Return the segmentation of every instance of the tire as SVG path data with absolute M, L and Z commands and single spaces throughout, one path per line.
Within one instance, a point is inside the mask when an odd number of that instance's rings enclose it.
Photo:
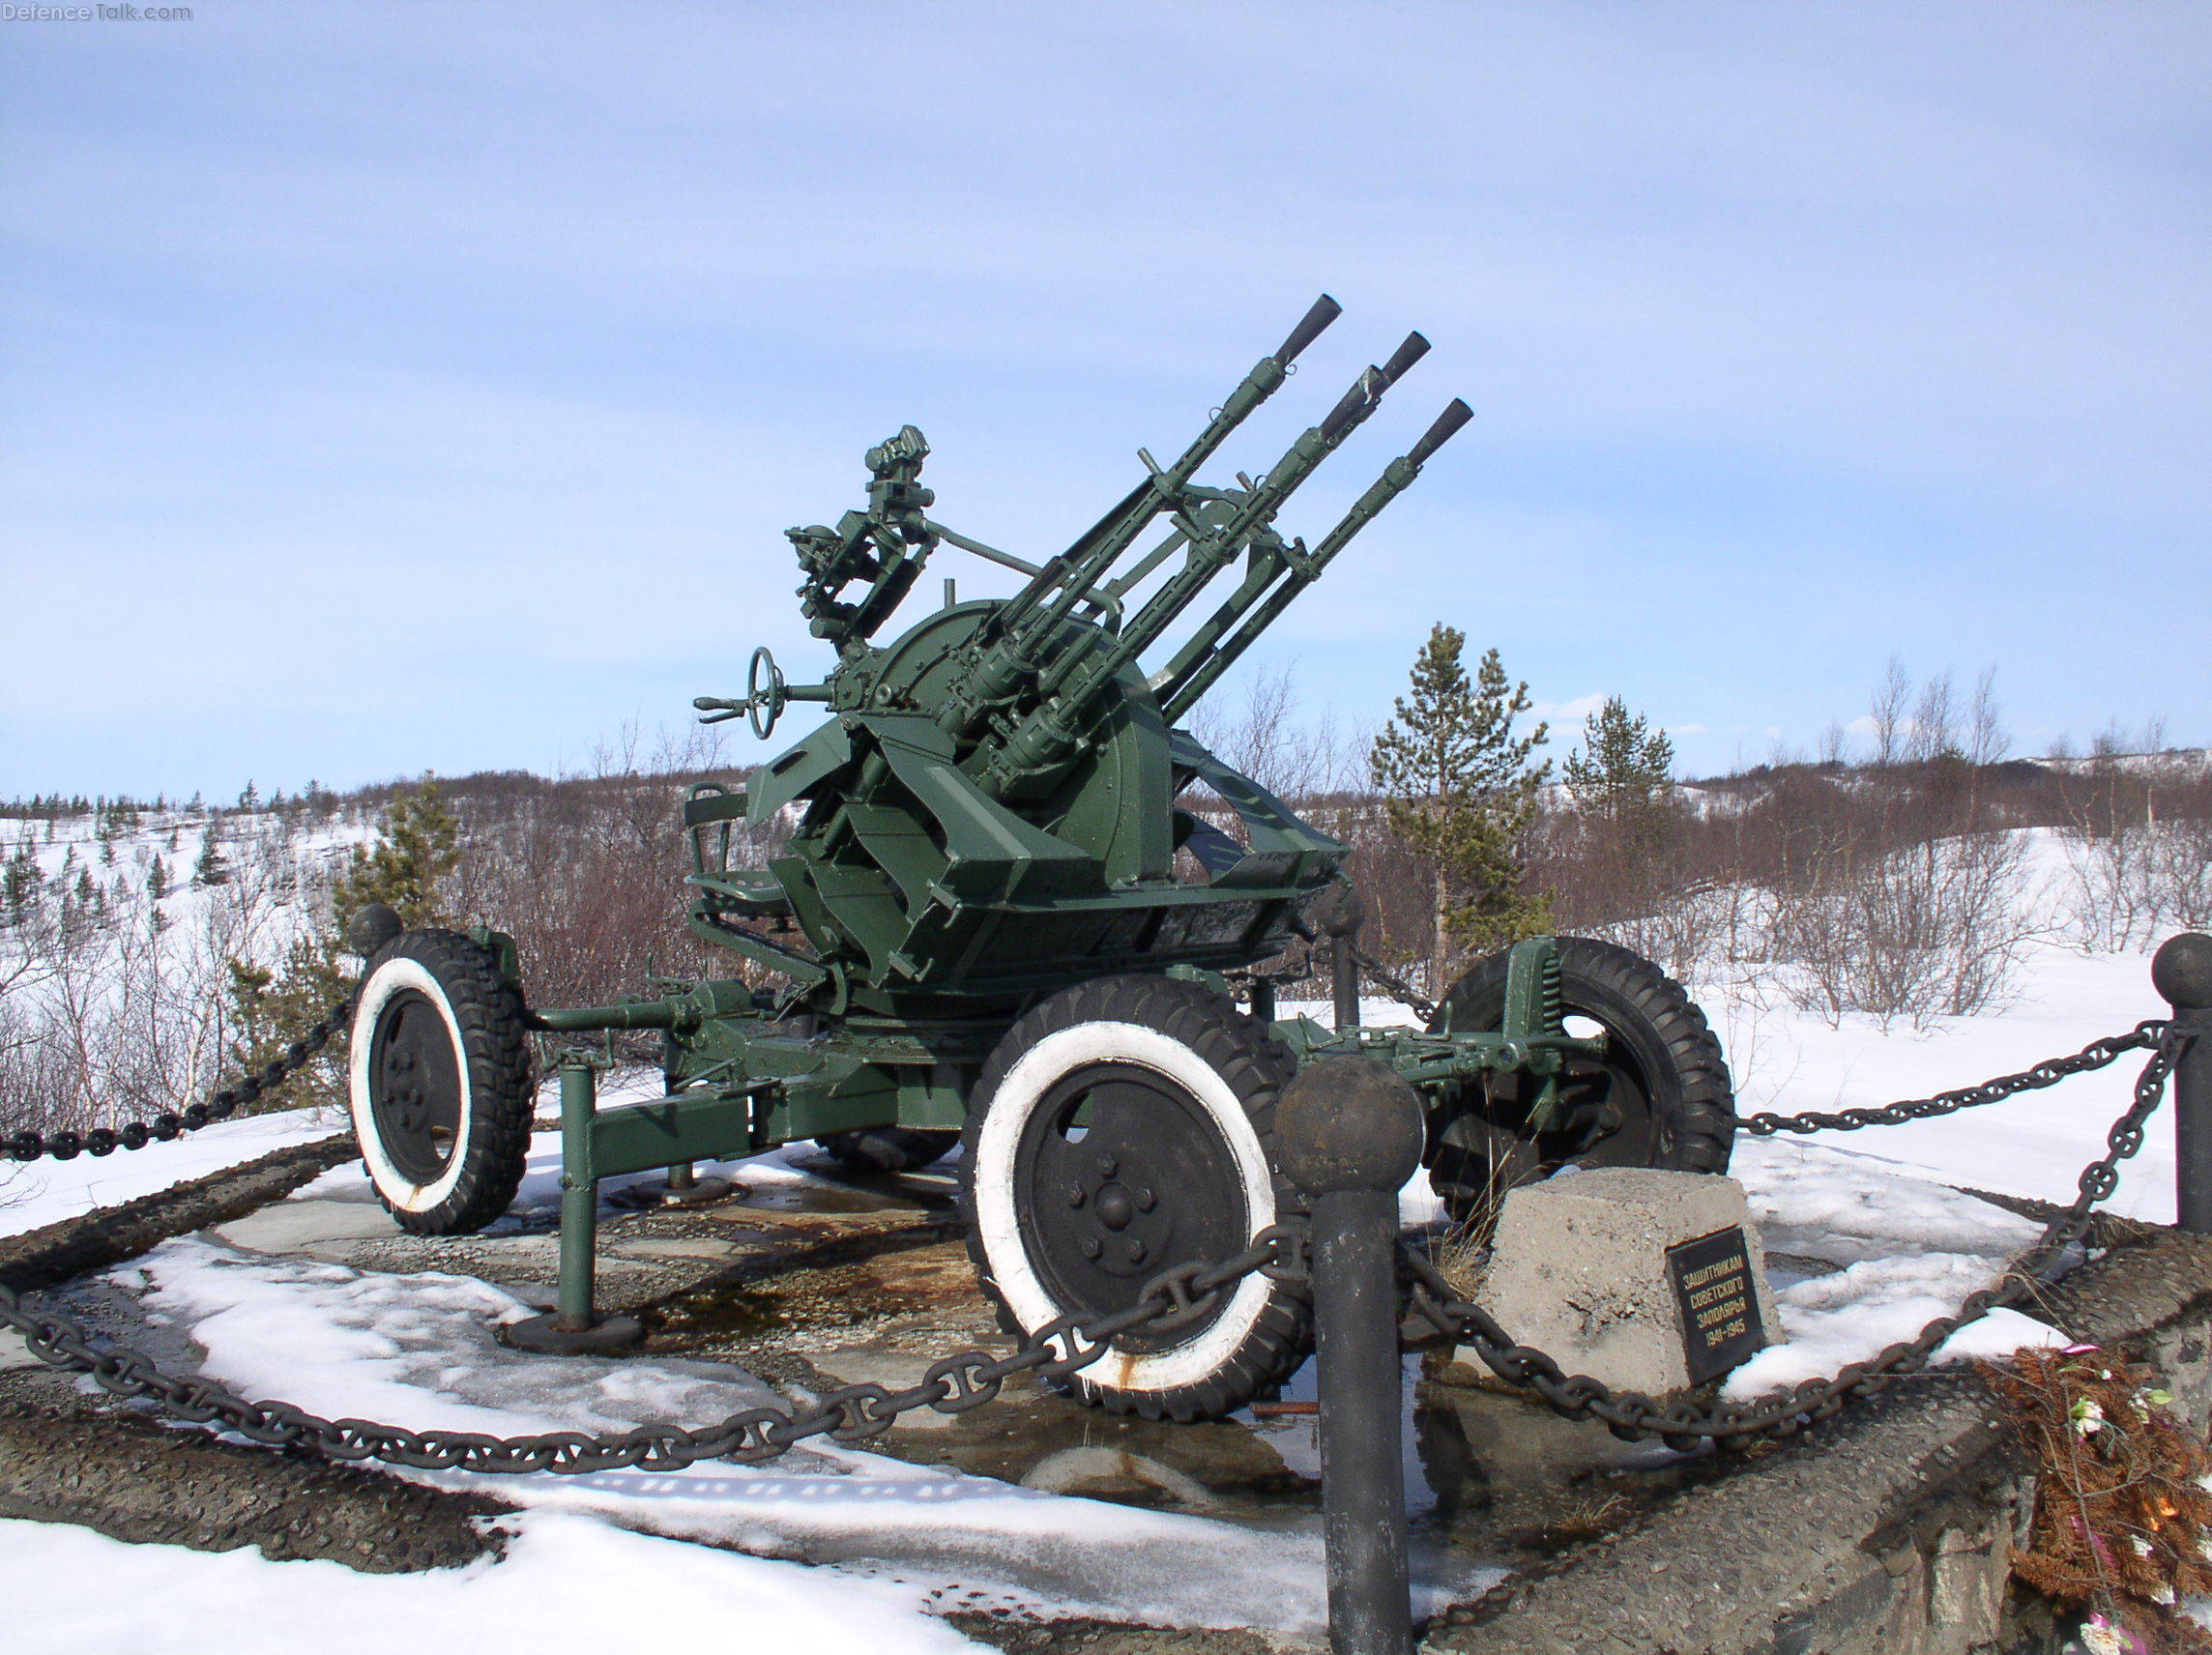
M 515 1197 L 525 1169 L 534 1110 L 534 1085 L 520 995 L 501 973 L 494 956 L 463 935 L 435 929 L 405 932 L 379 950 L 364 973 L 349 1041 L 349 1098 L 356 1136 L 378 1197 L 401 1228 L 421 1235 L 474 1234 L 505 1212 Z
M 1290 1053 L 1225 998 L 1183 980 L 1121 974 L 1081 985 L 1044 1001 L 1012 1026 L 986 1061 L 972 1094 L 962 1175 L 969 1250 L 1005 1330 L 1021 1338 L 1066 1314 L 1107 1314 L 1132 1305 L 1158 1272 L 1188 1261 L 1225 1259 L 1242 1251 L 1259 1229 L 1303 1215 L 1302 1200 L 1275 1167 L 1272 1126 L 1277 1094 L 1295 1071 Z M 1298 1290 L 1256 1273 L 1239 1281 L 1202 1318 L 1130 1333 L 1061 1387 L 1079 1400 L 1117 1412 L 1183 1421 L 1223 1416 L 1293 1374 L 1311 1349 L 1309 1309 Z
M 831 1133 L 816 1141 L 829 1155 L 853 1171 L 865 1174 L 891 1175 L 920 1171 L 946 1156 L 958 1144 L 961 1134 L 957 1129 L 911 1128 L 896 1126 Z
M 1541 1083 L 1526 1074 L 1493 1073 L 1441 1094 L 1431 1113 L 1427 1159 L 1433 1182 L 1455 1222 L 1486 1230 L 1508 1188 L 1548 1176 L 1570 1162 L 1585 1167 L 1644 1167 L 1718 1174 L 1729 1167 L 1735 1127 L 1732 1080 L 1718 1040 L 1684 989 L 1652 963 L 1617 945 L 1586 938 L 1557 938 L 1563 1014 L 1597 1021 L 1610 1037 L 1604 1060 L 1571 1059 L 1550 1128 L 1531 1132 L 1527 1124 Z M 1502 1026 L 1507 956 L 1502 951 L 1480 962 L 1452 986 L 1431 1023 L 1432 1031 L 1496 1031 Z

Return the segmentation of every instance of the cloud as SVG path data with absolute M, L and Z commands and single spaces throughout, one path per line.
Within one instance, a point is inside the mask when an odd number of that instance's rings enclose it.
M 1608 698 L 1604 692 L 1595 692 L 1562 702 L 1537 700 L 1532 703 L 1531 711 L 1535 717 L 1556 724 L 1582 723 L 1601 709 Z

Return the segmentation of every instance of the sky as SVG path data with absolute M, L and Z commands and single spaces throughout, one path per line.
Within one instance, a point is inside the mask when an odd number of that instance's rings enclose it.
M 861 452 L 910 421 L 928 433 L 939 520 L 1032 558 L 1059 550 L 1141 476 L 1134 450 L 1174 451 L 1323 290 L 1347 311 L 1213 471 L 1260 470 L 1412 327 L 1436 347 L 1279 520 L 1312 538 L 1457 394 L 1477 417 L 1247 660 L 1292 678 L 1303 718 L 1378 725 L 1433 623 L 1495 647 L 1569 745 L 1582 713 L 1609 694 L 1669 729 L 1691 775 L 1805 748 L 1862 712 L 1886 662 L 1994 682 L 2019 751 L 2162 719 L 2170 742 L 2212 742 L 2212 7 L 2187 4 L 1239 4 L 381 5 L 209 0 L 185 19 L 0 19 L 0 793 L 231 793 L 506 768 L 576 769 L 628 730 L 681 735 L 695 694 L 736 694 L 756 643 L 804 680 L 829 664 L 797 617 L 785 530 L 861 504 Z M 913 601 L 1007 591 L 1006 578 L 946 548 Z

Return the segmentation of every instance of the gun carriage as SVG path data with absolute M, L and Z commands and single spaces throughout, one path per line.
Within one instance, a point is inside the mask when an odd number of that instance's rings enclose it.
M 765 649 L 753 653 L 744 696 L 697 701 L 706 722 L 744 717 L 766 739 L 792 706 L 820 706 L 824 721 L 742 782 L 694 785 L 680 805 L 691 841 L 689 929 L 779 983 L 758 991 L 734 973 L 601 1007 L 526 1009 L 507 939 L 369 924 L 350 1057 L 355 1125 L 377 1191 L 403 1227 L 423 1234 L 468 1233 L 503 1213 L 518 1189 L 534 1103 L 527 1031 L 660 1031 L 667 1095 L 654 1103 L 596 1109 L 587 1069 L 564 1069 L 564 1296 L 536 1348 L 601 1348 L 635 1334 L 591 1310 L 591 1250 L 599 1178 L 818 1139 L 846 1159 L 894 1172 L 929 1163 L 962 1142 L 966 1219 L 978 1278 L 1011 1331 L 1126 1307 L 1163 1269 L 1230 1256 L 1301 1203 L 1274 1163 L 1275 1094 L 1307 1060 L 1353 1051 L 1382 1060 L 1421 1089 L 1430 1117 L 1430 1173 L 1456 1212 L 1569 1161 L 1722 1170 L 1732 1131 L 1726 1065 L 1697 1008 L 1653 966 L 1587 939 L 1536 939 L 1480 964 L 1447 994 L 1427 1031 L 1277 1018 L 1264 989 L 1242 1009 L 1228 979 L 1280 954 L 1345 885 L 1347 849 L 1179 728 L 1197 701 L 1471 416 L 1456 399 L 1311 547 L 1273 527 L 1286 503 L 1429 347 L 1418 333 L 1359 378 L 1260 479 L 1203 485 L 1197 474 L 1339 312 L 1324 296 L 1275 352 L 1258 362 L 1172 464 L 1140 450 L 1142 479 L 1063 553 L 1033 564 L 945 527 L 919 476 L 929 447 L 913 425 L 867 453 L 867 507 L 788 534 L 803 571 L 800 611 L 837 658 L 822 682 L 790 683 Z M 1218 1416 L 1287 1377 L 1309 1348 L 1308 1307 L 1294 1287 L 1258 1274 L 1170 1322 L 1121 1340 L 1071 1382 L 1084 1400 L 1154 1417 Z M 1009 598 L 946 603 L 884 646 L 873 642 L 942 544 L 1017 570 L 1027 582 Z M 733 865 L 733 835 L 783 820 L 791 836 L 764 868 Z M 1150 671 L 1140 660 L 1232 570 L 1235 585 Z M 1179 801 L 1206 789 L 1242 828 L 1230 834 Z

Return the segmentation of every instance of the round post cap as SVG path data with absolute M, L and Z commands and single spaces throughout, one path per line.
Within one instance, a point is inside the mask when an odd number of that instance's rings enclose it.
M 1362 927 L 1364 920 L 1363 903 L 1350 879 L 1340 878 L 1326 887 L 1308 909 L 1309 916 L 1324 934 L 1333 937 L 1354 936 Z
M 1366 1056 L 1329 1056 L 1308 1062 L 1283 1091 L 1275 1115 L 1275 1140 L 1284 1172 L 1310 1197 L 1353 1190 L 1396 1192 L 1418 1169 L 1425 1139 L 1423 1111 L 1414 1089 L 1387 1064 Z
M 372 956 L 404 931 L 404 924 L 397 913 L 386 904 L 371 903 L 359 910 L 349 920 L 345 933 L 347 944 L 353 952 L 365 958 Z
M 2212 937 L 2198 931 L 2176 934 L 2162 944 L 2154 956 L 2151 973 L 2154 991 L 2178 1009 L 2201 1009 L 2212 1007 Z

